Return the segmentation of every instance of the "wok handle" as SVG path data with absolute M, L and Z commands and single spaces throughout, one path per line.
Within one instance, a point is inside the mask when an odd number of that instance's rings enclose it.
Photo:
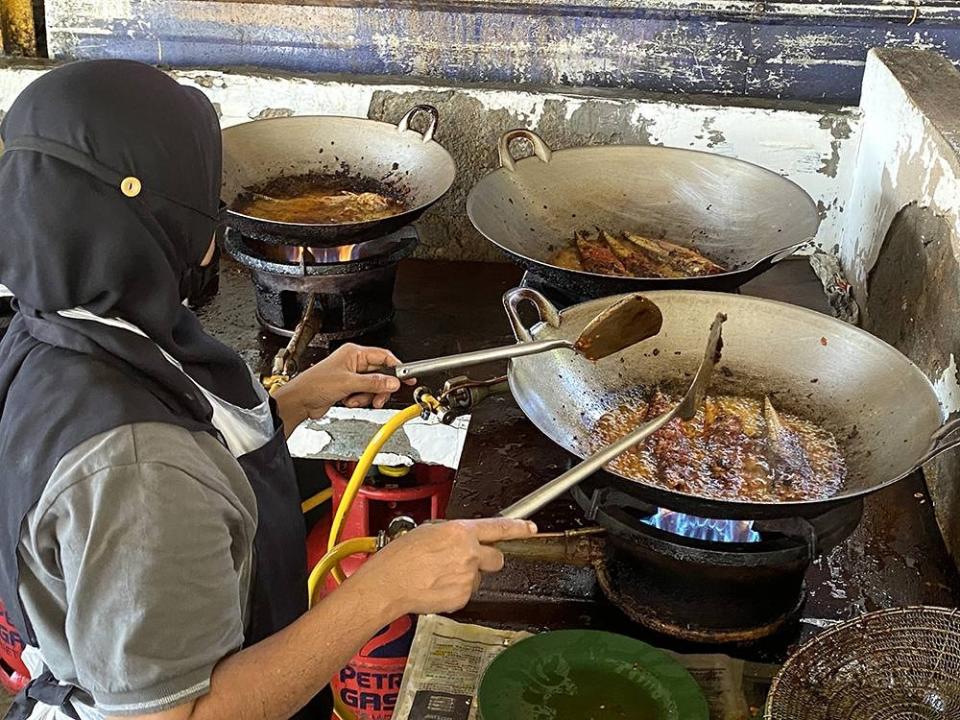
M 814 242 L 815 237 L 808 237 L 801 241 L 792 244 L 776 251 L 745 266 L 739 266 L 735 268 L 738 271 L 748 270 L 762 264 L 766 264 L 771 266 L 791 256 L 801 248 Z
M 931 437 L 931 446 L 917 463 L 917 468 L 943 453 L 959 446 L 960 446 L 960 435 L 951 438 L 960 428 L 960 414 L 955 414 L 935 431 Z
M 521 342 L 532 342 L 533 338 L 529 330 L 523 323 L 519 315 L 518 306 L 524 300 L 531 302 L 537 309 L 540 320 L 555 328 L 560 328 L 560 315 L 557 309 L 541 293 L 529 288 L 513 288 L 505 293 L 503 297 L 503 303 L 516 339 Z
M 439 115 L 438 109 L 430 105 L 422 104 L 414 107 L 408 111 L 398 123 L 398 129 L 401 133 L 411 129 L 410 125 L 411 121 L 416 114 L 420 112 L 425 112 L 431 117 L 428 125 L 422 136 L 422 142 L 427 143 L 431 141 L 438 125 Z
M 769 260 L 772 265 L 783 260 L 791 256 L 805 246 L 814 242 L 815 238 L 813 237 L 809 237 L 780 250 L 770 256 Z
M 506 132 L 501 136 L 498 142 L 498 150 L 500 166 L 511 171 L 515 171 L 516 161 L 510 152 L 510 146 L 513 141 L 519 139 L 524 139 L 530 142 L 537 157 L 544 163 L 550 163 L 552 156 L 552 150 L 539 135 L 528 129 L 514 129 Z

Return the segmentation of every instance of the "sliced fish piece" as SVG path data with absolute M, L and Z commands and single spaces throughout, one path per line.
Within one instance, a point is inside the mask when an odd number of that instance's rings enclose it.
M 767 434 L 768 459 L 770 466 L 772 485 L 783 484 L 790 485 L 797 484 L 808 485 L 812 480 L 814 472 L 799 434 L 786 426 L 775 409 L 769 398 L 765 396 L 763 411 Z
M 588 271 L 606 275 L 623 276 L 629 275 L 622 262 L 618 259 L 609 246 L 597 237 L 593 237 L 589 232 L 579 231 L 575 235 L 576 246 L 584 269 Z
M 713 488 L 723 497 L 734 499 L 765 491 L 768 485 L 768 467 L 764 457 L 763 437 L 760 431 L 762 424 L 761 402 L 747 398 L 730 396 L 707 397 L 704 405 L 705 423 L 705 439 Z
M 664 275 L 664 277 L 697 276 L 716 274 L 724 271 L 723 267 L 696 251 L 664 240 L 656 240 L 634 233 L 624 232 L 623 237 L 658 260 L 658 264 L 675 275 Z
M 631 275 L 638 277 L 660 277 L 660 271 L 656 263 L 636 246 L 619 237 L 614 236 L 599 229 L 598 234 L 599 239 L 606 243 Z

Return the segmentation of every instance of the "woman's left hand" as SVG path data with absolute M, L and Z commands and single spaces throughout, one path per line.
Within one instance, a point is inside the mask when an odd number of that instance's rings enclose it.
M 320 418 L 334 405 L 341 402 L 347 407 L 355 408 L 367 406 L 382 408 L 393 393 L 400 389 L 401 383 L 397 378 L 374 372 L 377 368 L 397 366 L 400 362 L 389 350 L 344 344 L 323 360 L 299 375 L 275 391 L 274 396 L 288 434 L 304 420 Z M 406 384 L 414 384 L 416 379 L 408 379 Z

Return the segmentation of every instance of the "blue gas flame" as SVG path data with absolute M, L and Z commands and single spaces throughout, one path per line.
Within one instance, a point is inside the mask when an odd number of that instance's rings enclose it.
M 753 530 L 753 520 L 730 520 L 703 518 L 660 508 L 655 514 L 642 521 L 657 528 L 680 536 L 714 542 L 741 543 L 760 542 L 760 534 Z

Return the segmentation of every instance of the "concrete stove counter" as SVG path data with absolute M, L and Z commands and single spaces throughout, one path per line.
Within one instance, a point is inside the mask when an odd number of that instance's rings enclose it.
M 923 478 L 915 476 L 868 499 L 860 526 L 847 541 L 814 563 L 807 576 L 808 598 L 799 632 L 741 654 L 749 658 L 780 661 L 794 644 L 830 623 L 880 608 L 920 604 L 960 606 L 960 578 L 939 533 Z M 416 359 L 512 342 L 512 336 L 500 302 L 502 293 L 520 281 L 520 270 L 507 264 L 412 261 L 401 262 L 395 299 L 396 317 L 391 327 L 363 341 L 388 346 L 404 359 Z M 532 426 L 508 395 L 486 399 L 474 412 L 449 511 L 451 517 L 477 517 L 492 514 L 562 471 L 567 455 Z M 665 645 L 628 621 L 603 598 L 591 568 L 554 563 L 510 562 L 504 572 L 487 580 L 474 602 L 458 618 L 482 623 L 532 627 L 588 626 L 615 629 Z M 257 370 L 266 368 L 281 342 L 263 336 L 254 319 L 253 290 L 246 275 L 230 261 L 224 261 L 220 294 L 199 312 L 209 330 L 242 353 Z M 744 288 L 745 293 L 791 302 L 827 312 L 827 303 L 816 278 L 805 259 L 786 261 Z M 585 522 L 571 499 L 555 502 L 536 518 L 543 532 L 581 527 Z M 471 376 L 480 380 L 503 372 L 502 365 L 472 369 Z M 307 472 L 322 472 L 318 465 L 308 467 Z M 406 395 L 396 405 L 409 403 Z M 676 650 L 691 650 L 674 644 Z

